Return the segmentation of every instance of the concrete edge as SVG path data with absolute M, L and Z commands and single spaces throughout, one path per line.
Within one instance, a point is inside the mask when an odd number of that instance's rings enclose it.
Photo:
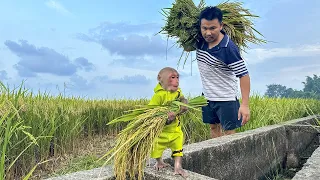
M 320 170 L 319 172 L 320 166 L 320 147 L 318 147 L 312 154 L 311 156 L 304 165 L 302 169 L 296 173 L 292 180 L 301 180 L 312 179 L 316 180 L 320 179 Z
M 162 170 L 158 171 L 155 170 L 151 167 L 146 167 L 145 172 L 148 175 L 150 175 L 158 179 L 158 178 L 162 180 L 184 180 L 184 178 L 182 176 L 178 175 L 173 175 L 173 171 L 174 171 L 173 167 L 168 167 Z M 214 178 L 213 178 L 203 175 L 190 171 L 186 170 L 186 171 L 188 174 L 187 180 L 218 180 Z
M 283 130 L 283 132 L 286 132 L 288 128 L 292 129 L 292 130 L 296 129 L 297 130 L 302 128 L 308 132 L 313 133 L 316 131 L 313 131 L 319 128 L 314 128 L 315 120 L 316 118 L 320 119 L 320 115 L 312 115 L 314 116 L 310 116 L 296 119 L 292 120 L 282 123 L 270 125 L 262 127 L 241 132 L 234 134 L 213 139 L 210 139 L 203 141 L 195 143 L 184 145 L 184 153 L 187 157 L 189 155 L 188 154 L 196 151 L 200 151 L 208 148 L 217 147 L 223 145 L 237 142 L 244 138 L 252 138 L 252 137 L 260 134 L 263 135 L 267 132 L 272 130 L 279 129 L 279 128 Z M 170 150 L 166 150 L 163 154 L 163 160 L 168 163 L 173 164 L 174 162 L 171 157 L 171 152 Z M 155 161 L 151 159 L 149 163 L 153 164 L 156 162 Z M 285 133 L 284 136 L 286 136 Z
M 301 118 L 291 120 L 280 123 L 278 123 L 278 125 L 282 125 L 297 124 L 305 124 L 314 125 L 318 122 L 315 121 L 319 120 L 320 122 L 320 115 L 312 115 L 308 116 Z
M 47 180 L 100 180 L 114 180 L 115 178 L 113 174 L 113 165 L 109 165 L 104 167 L 96 168 L 89 170 L 81 171 L 64 175 L 55 177 L 48 178 Z M 175 175 L 173 173 L 173 167 L 168 167 L 163 169 L 159 171 L 154 170 L 152 166 L 147 166 L 145 169 L 145 176 L 153 179 L 160 180 L 184 180 L 183 176 Z M 185 170 L 189 176 L 185 179 L 192 180 L 218 180 L 213 178 L 196 173 L 191 171 Z
M 295 127 L 292 125 L 299 125 L 303 124 L 312 125 L 316 119 L 320 120 L 320 115 L 312 115 L 314 116 L 309 116 L 292 120 L 277 124 L 262 127 L 230 135 L 221 137 L 219 138 L 211 139 L 195 143 L 184 145 L 184 153 L 187 154 L 192 150 L 192 152 L 202 150 L 202 149 L 211 148 L 215 146 L 222 146 L 220 145 L 231 143 L 232 141 L 236 141 L 241 139 L 249 135 L 252 136 L 255 134 L 261 134 L 272 129 L 283 128 L 285 129 L 286 126 L 290 125 L 290 127 Z M 49 178 L 46 180 L 73 180 L 77 179 L 78 180 L 86 180 L 91 179 L 95 180 L 106 179 L 110 180 L 114 178 L 113 171 L 113 165 L 108 165 L 108 166 L 96 168 L 94 169 L 76 172 L 56 177 Z M 164 161 L 172 164 L 171 155 L 171 150 L 166 150 L 163 154 L 163 159 Z M 155 159 L 149 159 L 147 166 L 150 166 L 155 163 Z M 151 173 L 153 170 L 146 168 L 146 172 Z M 189 171 L 189 173 L 204 176 L 193 172 Z
M 292 130 L 290 131 L 298 132 L 302 132 L 300 131 L 307 133 L 316 133 L 320 134 L 320 126 L 309 125 L 301 124 L 288 124 L 283 126 L 287 127 L 285 128 Z
M 227 144 L 233 143 L 242 139 L 246 137 L 252 137 L 255 135 L 263 134 L 268 131 L 275 129 L 282 128 L 284 133 L 285 131 L 285 126 L 283 125 L 269 125 L 271 126 L 267 126 L 238 133 L 226 136 L 223 136 L 218 138 L 210 139 L 203 141 L 195 143 L 184 145 L 184 154 L 187 154 L 191 152 L 198 151 L 209 148 L 216 147 Z M 163 155 L 163 159 L 166 161 L 170 159 L 171 159 L 171 157 L 170 150 L 166 150 Z M 149 161 L 154 163 L 156 161 Z
M 113 166 L 111 165 L 107 165 L 107 166 L 96 168 L 88 170 L 80 171 L 67 174 L 59 176 L 48 178 L 46 179 L 49 180 L 90 180 L 111 180 L 114 178 L 113 171 Z

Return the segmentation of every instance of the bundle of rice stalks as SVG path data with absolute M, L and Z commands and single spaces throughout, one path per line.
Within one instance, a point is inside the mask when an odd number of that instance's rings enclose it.
M 199 6 L 196 6 L 192 0 L 176 0 L 171 8 L 163 8 L 162 11 L 163 16 L 166 18 L 166 23 L 158 33 L 166 34 L 170 38 L 177 38 L 177 44 L 185 50 L 183 51 L 190 52 L 196 50 L 197 44 L 201 43 L 202 37 L 200 32 L 199 19 L 200 12 L 206 7 L 204 0 L 200 0 Z M 247 43 L 250 42 L 256 44 L 265 43 L 266 41 L 257 37 L 254 33 L 255 32 L 262 36 L 262 34 L 253 27 L 253 22 L 248 18 L 259 17 L 250 13 L 248 9 L 244 9 L 241 2 L 225 2 L 215 5 L 222 10 L 223 14 L 223 19 L 224 25 L 223 29 L 230 37 L 240 49 L 240 50 L 244 51 L 248 47 Z M 182 52 L 182 56 L 184 52 Z
M 136 179 L 134 178 L 142 179 L 144 174 L 144 168 L 152 150 L 155 139 L 159 136 L 167 121 L 167 113 L 170 111 L 179 112 L 181 105 L 195 110 L 199 110 L 198 108 L 207 104 L 207 100 L 202 96 L 199 96 L 192 99 L 186 104 L 182 103 L 177 100 L 169 102 L 165 105 L 147 106 L 129 111 L 130 113 L 117 118 L 107 124 L 107 125 L 122 122 L 129 122 L 125 129 L 124 129 L 118 134 L 115 147 L 105 154 L 101 159 L 111 154 L 105 163 L 109 162 L 114 157 L 114 172 L 116 179 L 125 180 L 128 174 L 131 179 Z

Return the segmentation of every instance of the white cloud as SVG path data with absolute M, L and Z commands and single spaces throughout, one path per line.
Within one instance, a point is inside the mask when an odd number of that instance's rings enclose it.
M 278 48 L 265 49 L 261 48 L 257 48 L 249 50 L 248 49 L 248 53 L 244 54 L 243 55 L 248 63 L 250 64 L 254 64 L 261 63 L 267 60 L 273 59 L 276 60 L 276 58 L 283 57 L 303 57 L 320 55 L 320 44 L 315 44 L 311 45 L 303 45 L 298 47 Z
M 298 72 L 313 73 L 320 72 L 320 71 L 319 68 L 320 68 L 320 64 L 314 65 L 316 64 L 312 64 L 310 65 L 300 66 L 292 67 L 284 68 L 280 70 L 280 72 L 285 73 L 298 73 Z M 318 70 L 319 70 L 319 71 L 315 71 Z
M 306 76 L 311 76 L 312 78 L 313 74 L 315 74 L 319 75 L 320 69 L 320 65 L 318 64 L 309 65 L 284 68 L 280 70 L 279 75 L 278 75 L 283 82 L 287 81 L 291 81 L 291 83 L 295 84 L 299 83 L 298 84 L 302 86 L 302 84 L 301 83 L 306 80 Z
M 70 16 L 72 16 L 72 13 L 67 9 L 60 3 L 54 0 L 50 0 L 45 3 L 47 7 L 51 8 L 55 10 L 59 13 Z

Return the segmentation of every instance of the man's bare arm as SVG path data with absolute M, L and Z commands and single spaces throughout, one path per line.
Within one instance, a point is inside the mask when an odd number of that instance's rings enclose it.
M 242 98 L 242 102 L 239 109 L 238 116 L 239 121 L 242 116 L 242 125 L 246 124 L 249 121 L 250 117 L 249 103 L 250 85 L 250 76 L 248 75 L 246 75 L 240 78 L 240 85 Z
M 250 76 L 248 75 L 246 75 L 240 78 L 240 84 L 242 99 L 242 105 L 247 106 L 249 106 L 249 102 L 250 88 Z

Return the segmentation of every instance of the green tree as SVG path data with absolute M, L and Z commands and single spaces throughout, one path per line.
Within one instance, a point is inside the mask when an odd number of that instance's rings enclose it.
M 320 76 L 318 76 L 314 74 L 313 77 L 307 76 L 305 82 L 301 82 L 305 85 L 304 86 L 303 90 L 295 90 L 291 88 L 285 88 L 287 87 L 279 84 L 273 84 L 267 85 L 267 90 L 265 94 L 266 96 L 271 97 L 276 97 L 295 98 L 307 98 L 320 99 Z
M 320 95 L 320 76 L 318 76 L 314 74 L 313 77 L 311 77 L 307 76 L 306 81 L 307 82 L 301 82 L 304 84 L 304 88 L 303 91 L 306 92 L 312 92 L 318 95 Z
M 266 96 L 271 97 L 283 97 L 286 93 L 286 88 L 287 90 L 286 86 L 285 86 L 278 84 L 270 84 L 272 85 L 267 85 L 267 90 L 265 94 Z
M 289 88 L 285 90 L 285 92 L 282 97 L 283 97 L 289 98 L 295 96 L 297 92 L 298 91 L 291 88 Z

